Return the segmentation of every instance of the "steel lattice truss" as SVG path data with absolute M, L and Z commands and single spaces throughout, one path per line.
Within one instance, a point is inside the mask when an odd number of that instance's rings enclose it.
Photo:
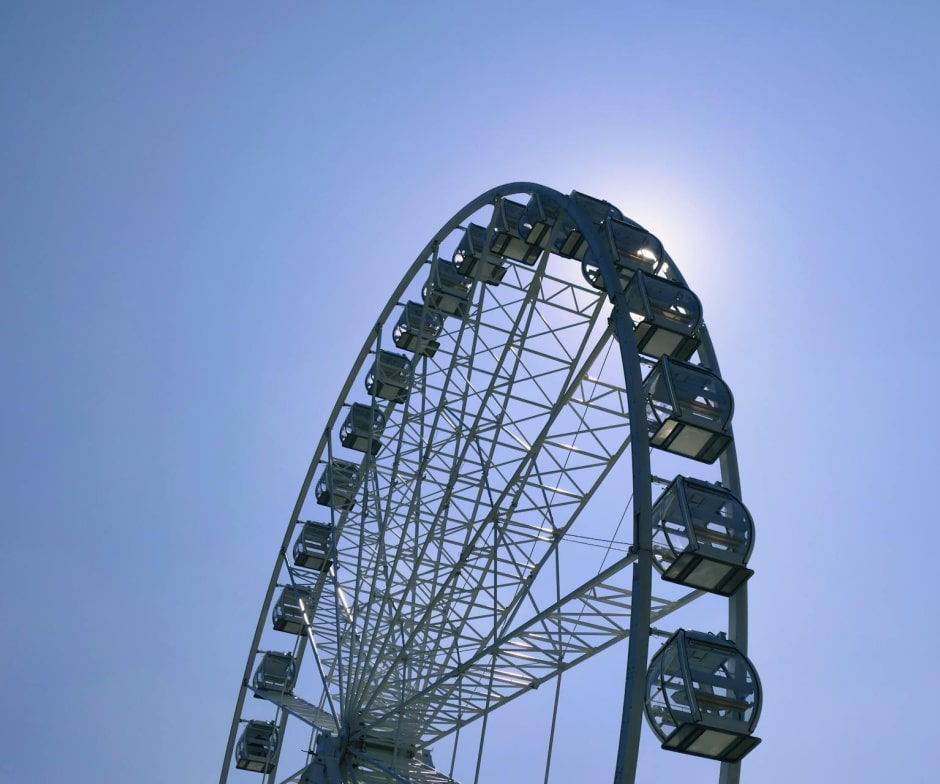
M 424 748 L 619 641 L 629 634 L 631 598 L 621 571 L 634 560 L 628 542 L 616 544 L 607 569 L 560 582 L 558 576 L 581 526 L 592 531 L 579 517 L 631 441 L 622 369 L 609 323 L 610 306 L 605 296 L 583 280 L 577 262 L 544 252 L 534 267 L 512 262 L 499 286 L 476 282 L 467 319 L 447 318 L 436 354 L 416 359 L 415 384 L 406 403 L 383 405 L 386 421 L 381 450 L 373 457 L 331 446 L 334 456 L 359 461 L 359 483 L 354 508 L 344 511 L 307 505 L 306 512 L 336 524 L 336 565 L 326 574 L 290 567 L 293 584 L 313 587 L 316 600 L 307 607 L 310 638 L 324 682 L 323 693 L 306 699 L 265 689 L 255 692 L 317 729 L 369 740 L 389 738 L 393 747 Z M 361 751 L 356 779 L 377 780 L 450 781 L 420 762 L 392 755 L 384 762 Z M 689 594 L 677 600 L 653 599 L 652 619 L 659 619 L 695 597 Z M 428 275 L 438 262 L 436 251 L 426 261 Z M 360 389 L 352 389 L 347 404 L 363 399 Z

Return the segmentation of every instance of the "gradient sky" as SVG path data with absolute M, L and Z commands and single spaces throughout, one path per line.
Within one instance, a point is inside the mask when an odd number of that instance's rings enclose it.
M 940 429 L 934 410 L 938 358 L 937 188 L 940 181 L 940 9 L 930 2 L 733 3 L 519 2 L 48 3 L 6 1 L 0 7 L 0 279 L 3 542 L 0 559 L 2 782 L 216 781 L 248 646 L 276 552 L 315 442 L 358 348 L 398 280 L 433 232 L 475 195 L 502 182 L 530 180 L 607 199 L 659 235 L 702 301 L 724 375 L 736 397 L 735 428 L 746 502 L 756 520 L 750 654 L 764 682 L 763 744 L 745 760 L 742 782 L 933 782 L 940 678 L 937 665 L 940 528 L 932 502 Z M 590 692 L 611 691 L 598 666 L 564 713 L 579 780 L 610 781 L 620 694 L 608 706 Z M 693 781 L 717 779 L 717 764 L 661 753 L 647 731 L 643 746 L 645 780 L 685 769 Z M 530 760 L 510 730 L 486 757 L 487 781 L 514 781 Z M 621 678 L 626 648 L 604 660 Z

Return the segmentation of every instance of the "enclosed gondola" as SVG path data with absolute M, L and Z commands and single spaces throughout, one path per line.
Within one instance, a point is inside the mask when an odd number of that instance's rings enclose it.
M 646 716 L 654 732 L 662 740 L 662 749 L 736 763 L 761 741 L 753 735 L 760 714 L 761 692 L 757 674 L 749 660 L 726 637 L 680 629 L 671 636 L 650 662 L 647 674 Z

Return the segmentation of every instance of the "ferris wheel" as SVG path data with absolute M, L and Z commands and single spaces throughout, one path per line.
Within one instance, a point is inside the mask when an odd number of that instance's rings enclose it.
M 609 203 L 577 192 L 566 195 L 534 183 L 512 183 L 484 193 L 455 214 L 421 251 L 375 322 L 327 419 L 287 527 L 259 617 L 235 709 L 220 780 L 338 784 L 342 782 L 440 784 L 478 780 L 491 717 L 541 687 L 553 690 L 544 756 L 533 780 L 550 781 L 561 682 L 567 672 L 621 642 L 627 654 L 622 713 L 608 718 L 620 728 L 618 746 L 610 750 L 617 784 L 635 779 L 643 716 L 663 749 L 715 759 L 715 776 L 724 784 L 738 782 L 741 758 L 760 742 L 754 733 L 761 706 L 760 680 L 746 655 L 748 559 L 754 542 L 753 522 L 742 502 L 731 424 L 733 402 L 702 319 L 701 304 L 658 239 Z M 703 631 L 679 625 L 706 596 L 727 608 L 727 629 Z M 663 639 L 651 658 L 650 637 Z

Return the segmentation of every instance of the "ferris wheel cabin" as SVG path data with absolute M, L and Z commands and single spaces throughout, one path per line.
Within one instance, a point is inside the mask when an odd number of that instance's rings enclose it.
M 442 261 L 438 259 L 432 266 L 431 274 L 423 290 L 424 302 L 428 308 L 445 316 L 454 316 L 460 319 L 465 319 L 469 312 L 473 280 L 459 272 L 457 266 L 450 262 Z
M 263 773 L 270 773 L 275 769 L 276 763 L 275 759 L 278 741 L 278 733 L 274 722 L 252 720 L 245 722 L 245 727 L 237 743 L 235 751 L 235 762 L 238 769 Z
M 494 236 L 490 249 L 493 253 L 531 266 L 537 261 L 542 249 L 537 245 L 526 240 L 520 233 L 520 226 L 526 210 L 526 206 L 517 202 L 507 199 L 500 199 L 496 206 L 493 220 L 494 230 Z
M 652 515 L 655 558 L 654 563 L 664 580 L 726 596 L 732 595 L 754 572 L 746 566 L 753 544 L 754 526 L 748 510 L 731 492 L 719 485 L 679 476 L 666 489 L 654 504 Z
M 379 349 L 376 354 L 376 358 L 365 379 L 365 386 L 368 393 L 384 400 L 403 404 L 406 400 L 413 383 L 414 369 L 409 358 L 405 355 Z
M 296 635 L 303 634 L 311 615 L 316 597 L 314 590 L 310 587 L 298 585 L 290 585 L 283 588 L 273 608 L 271 617 L 273 628 L 278 631 Z
M 634 328 L 638 349 L 641 354 L 657 359 L 662 356 L 688 361 L 700 345 L 698 330 L 702 322 L 702 308 L 699 300 L 693 292 L 680 283 L 638 272 L 630 281 L 626 290 L 627 305 Z
M 332 525 L 311 521 L 304 523 L 298 536 L 294 543 L 292 553 L 295 566 L 320 572 L 325 572 L 329 570 L 333 563 Z
M 507 268 L 500 262 L 499 257 L 485 252 L 487 231 L 485 227 L 472 223 L 467 226 L 464 234 L 453 255 L 452 259 L 459 273 L 469 278 L 476 278 L 491 285 L 499 285 L 505 275 Z
M 347 447 L 362 452 L 367 452 L 374 456 L 380 451 L 382 444 L 380 439 L 385 427 L 385 415 L 379 410 L 371 405 L 354 403 L 340 429 L 340 442 Z
M 731 442 L 731 420 L 733 412 L 733 400 L 730 390 L 720 377 L 704 368 L 664 356 L 657 363 L 644 381 L 651 446 L 706 463 L 713 463 Z
M 254 689 L 270 690 L 282 693 L 290 693 L 296 680 L 297 670 L 293 656 L 288 653 L 265 652 L 261 658 L 253 676 L 252 685 Z
M 443 316 L 439 313 L 431 311 L 421 303 L 410 301 L 403 307 L 401 315 L 393 331 L 393 341 L 398 348 L 432 358 L 440 346 L 439 342 L 434 339 L 440 335 L 443 328 Z
M 753 734 L 760 711 L 761 695 L 760 684 L 753 666 L 731 641 L 721 636 L 679 629 L 651 659 L 647 674 L 646 716 L 652 729 L 662 742 L 663 749 L 730 762 L 737 762 L 761 742 Z
M 355 463 L 338 459 L 333 459 L 326 466 L 315 488 L 316 500 L 320 505 L 331 506 L 338 511 L 345 511 L 354 507 L 359 483 L 359 466 Z

